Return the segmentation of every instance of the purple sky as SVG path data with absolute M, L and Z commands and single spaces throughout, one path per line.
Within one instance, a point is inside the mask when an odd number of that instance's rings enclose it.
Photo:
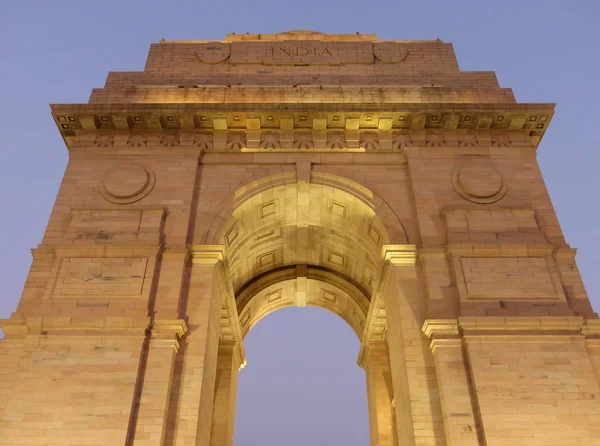
M 133 1 L 0 1 L 0 147 L 3 155 L 0 165 L 0 231 L 4 236 L 0 267 L 2 290 L 0 297 L 0 318 L 8 317 L 15 308 L 30 265 L 30 249 L 39 244 L 67 162 L 67 152 L 51 117 L 48 103 L 86 103 L 92 88 L 103 86 L 108 71 L 142 71 L 150 43 L 161 40 L 223 39 L 226 33 L 272 33 L 295 29 L 309 29 L 332 33 L 377 33 L 380 39 L 440 39 L 453 43 L 462 70 L 496 71 L 502 86 L 513 88 L 519 102 L 557 102 L 558 108 L 539 150 L 539 161 L 567 241 L 578 250 L 578 263 L 594 307 L 600 310 L 600 239 L 597 228 L 600 217 L 600 134 L 598 127 L 599 82 L 600 4 L 597 0 L 579 1 L 435 1 L 259 1 L 197 2 Z M 269 315 L 250 332 L 245 343 L 249 365 L 240 373 L 235 446 L 368 445 L 368 429 L 364 372 L 355 365 L 359 344 L 352 330 L 339 318 L 322 310 L 291 308 Z

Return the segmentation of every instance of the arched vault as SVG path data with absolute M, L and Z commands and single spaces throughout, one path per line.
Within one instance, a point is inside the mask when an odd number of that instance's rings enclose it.
M 372 298 L 377 290 L 383 264 L 382 247 L 391 243 L 408 244 L 405 229 L 387 204 L 369 190 L 347 179 L 324 173 L 313 173 L 311 182 L 297 181 L 294 175 L 284 174 L 260 179 L 239 189 L 224 207 L 207 235 L 207 242 L 226 246 L 226 272 L 235 296 L 242 337 L 265 315 L 281 307 L 314 305 L 330 310 L 344 319 L 362 341 Z

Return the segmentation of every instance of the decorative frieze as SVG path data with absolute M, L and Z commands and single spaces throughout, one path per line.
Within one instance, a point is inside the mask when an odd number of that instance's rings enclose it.
M 240 112 L 234 109 L 227 110 L 231 105 L 224 105 L 217 111 L 212 104 L 202 104 L 202 109 L 186 107 L 173 108 L 171 104 L 142 104 L 115 114 L 107 114 L 93 105 L 53 105 L 53 114 L 58 127 L 66 141 L 70 142 L 72 137 L 98 131 L 92 144 L 99 148 L 118 144 L 113 135 L 120 131 L 130 130 L 126 143 L 128 147 L 141 147 L 153 144 L 149 136 L 158 131 L 158 146 L 175 147 L 188 140 L 179 136 L 179 132 L 193 132 L 230 131 L 227 146 L 229 150 L 240 150 L 246 146 L 245 131 L 258 133 L 257 148 L 269 150 L 278 149 L 278 144 L 285 149 L 311 149 L 311 143 L 317 146 L 314 132 L 327 131 L 325 145 L 329 149 L 355 148 L 353 141 L 363 150 L 378 150 L 378 135 L 394 131 L 393 147 L 403 149 L 411 144 L 432 147 L 456 146 L 469 147 L 481 146 L 508 147 L 515 145 L 537 145 L 551 119 L 553 112 L 553 104 L 511 104 L 509 110 L 486 104 L 435 104 L 436 108 L 420 109 L 421 104 L 385 104 L 375 107 L 365 104 L 344 104 L 345 108 L 361 110 L 356 112 L 339 110 L 339 105 L 321 104 L 318 109 L 308 103 L 289 106 L 284 113 L 267 109 L 270 104 L 253 104 L 253 112 Z M 284 143 L 291 138 L 280 132 L 293 131 L 293 143 Z M 211 146 L 204 138 L 200 144 L 205 147 Z
M 247 130 L 211 130 L 195 131 L 171 129 L 154 132 L 141 132 L 136 129 L 106 129 L 94 132 L 79 131 L 75 136 L 65 138 L 71 149 L 94 147 L 100 149 L 125 147 L 136 148 L 148 147 L 170 149 L 193 146 L 198 147 L 204 152 L 219 151 L 235 152 L 312 151 L 335 151 L 375 152 L 390 151 L 402 152 L 408 147 L 419 147 L 444 150 L 444 148 L 463 147 L 475 148 L 480 147 L 532 147 L 533 143 L 524 132 L 511 132 L 501 135 L 479 132 L 466 133 L 441 130 L 429 131 L 413 131 L 407 130 L 390 132 L 343 130 L 298 130 L 294 131 L 274 130 L 251 131 Z

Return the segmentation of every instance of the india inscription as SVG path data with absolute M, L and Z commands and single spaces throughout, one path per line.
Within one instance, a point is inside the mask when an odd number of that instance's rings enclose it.
M 232 42 L 231 47 L 231 53 L 230 62 L 234 64 L 251 63 L 261 63 L 267 65 L 282 65 L 298 63 L 311 64 L 363 64 L 374 63 L 373 46 L 371 42 L 354 42 L 351 48 L 339 42 L 313 41 L 286 41 L 278 42 L 259 41 L 255 42 Z
M 52 116 L 71 156 L 42 243 L 33 250 L 32 266 L 16 311 L 0 324 L 6 336 L 0 343 L 0 445 L 233 446 L 237 375 L 246 364 L 244 337 L 260 319 L 282 307 L 314 305 L 331 311 L 348 323 L 360 341 L 358 364 L 365 370 L 372 446 L 482 446 L 527 445 L 594 446 L 600 437 L 600 320 L 591 307 L 575 261 L 575 250 L 566 243 L 535 157 L 554 112 L 554 104 L 518 103 L 509 88 L 501 88 L 493 72 L 460 72 L 452 45 L 441 41 L 380 41 L 372 34 L 329 35 L 312 31 L 292 31 L 279 34 L 228 35 L 225 40 L 152 43 L 144 72 L 112 72 L 105 87 L 94 89 L 88 103 L 52 105 Z
M 331 53 L 327 47 L 323 47 L 319 48 L 315 46 L 308 47 L 306 46 L 275 46 L 271 48 L 271 55 L 274 57 L 281 57 L 286 56 L 292 58 L 297 57 L 312 56 L 321 57 L 325 56 L 332 57 Z

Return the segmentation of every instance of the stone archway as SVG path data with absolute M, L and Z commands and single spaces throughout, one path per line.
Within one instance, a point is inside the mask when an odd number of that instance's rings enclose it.
M 361 343 L 358 362 L 367 371 L 367 387 L 372 445 L 392 445 L 396 435 L 392 409 L 393 397 L 384 300 L 380 288 L 385 261 L 382 255 L 384 247 L 391 247 L 388 229 L 376 212 L 382 210 L 396 239 L 408 247 L 404 228 L 399 221 L 393 221 L 385 203 L 369 190 L 347 179 L 325 174 L 313 176 L 316 181 L 294 181 L 289 177 L 262 178 L 235 191 L 229 219 L 223 211 L 213 241 L 224 247 L 224 271 L 235 297 L 235 308 L 229 306 L 221 320 L 221 339 L 219 347 L 211 436 L 211 445 L 232 445 L 235 408 L 235 392 L 238 370 L 245 365 L 245 360 L 235 347 L 259 320 L 280 308 L 311 305 L 326 309 L 341 317 L 355 332 Z

